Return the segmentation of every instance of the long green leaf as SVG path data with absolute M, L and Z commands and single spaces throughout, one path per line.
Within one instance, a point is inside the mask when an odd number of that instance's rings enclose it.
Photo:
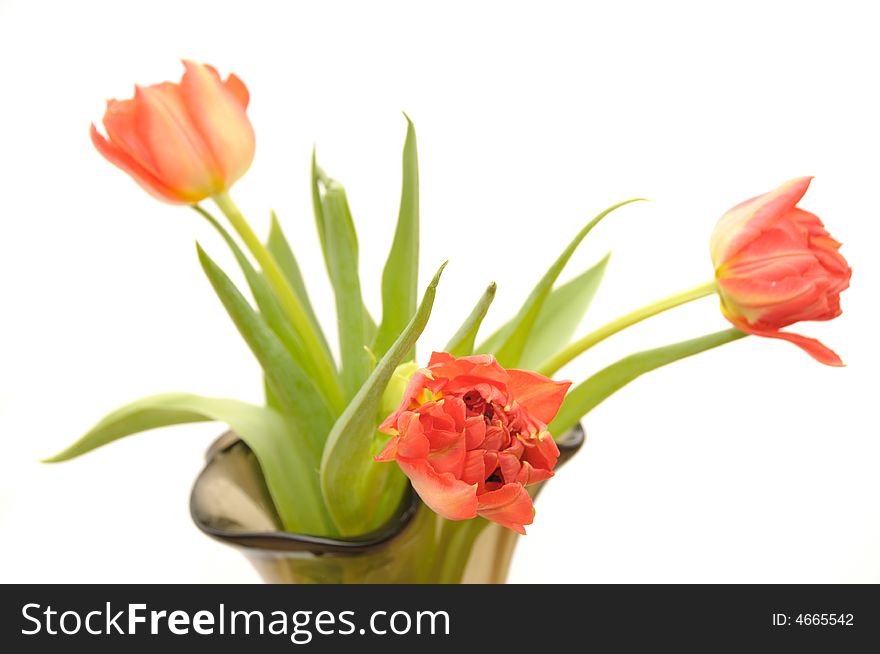
M 324 259 L 329 271 L 329 258 L 327 254 L 327 247 L 325 231 L 325 223 L 323 211 L 323 204 L 320 189 L 320 181 L 322 177 L 322 172 L 317 164 L 316 153 L 316 148 L 313 147 L 311 163 L 311 175 L 310 186 L 314 217 Z
M 477 346 L 475 344 L 475 353 L 488 354 L 494 354 L 502 344 L 503 340 L 510 330 L 512 319 L 502 325 L 494 332 Z M 551 295 L 552 298 L 552 290 Z
M 393 242 L 383 271 L 382 288 L 383 315 L 374 340 L 372 350 L 380 358 L 396 339 L 409 322 L 415 312 L 418 294 L 419 238 L 419 180 L 416 136 L 413 122 L 404 114 L 407 120 L 407 131 L 403 153 L 402 187 L 398 219 Z M 415 358 L 412 352 L 406 358 Z
M 311 167 L 311 193 L 314 215 L 327 271 L 332 279 L 332 274 L 326 234 L 326 221 L 320 185 L 329 186 L 333 181 L 318 167 L 316 159 L 316 152 L 313 148 Z M 377 330 L 376 323 L 365 304 L 363 304 L 363 318 L 365 343 L 372 344 Z
M 216 218 L 196 204 L 193 208 L 216 229 L 229 248 L 242 271 L 260 312 L 293 358 L 304 369 L 313 375 L 317 374 L 314 361 L 308 354 L 302 340 L 288 321 L 268 281 L 252 266 L 248 258 L 229 233 Z M 264 384 L 267 405 L 282 410 L 267 380 Z
M 520 310 L 503 331 L 497 349 L 493 352 L 500 364 L 506 367 L 514 367 L 518 365 L 542 306 L 558 277 L 578 246 L 590 231 L 606 216 L 621 207 L 634 202 L 644 200 L 640 198 L 635 198 L 613 205 L 596 216 L 579 232 L 537 284 Z M 488 351 L 481 347 L 479 351 Z
M 161 427 L 192 422 L 218 421 L 226 424 L 248 444 L 255 454 L 263 472 L 269 490 L 285 528 L 291 531 L 320 534 L 330 530 L 319 489 L 317 475 L 291 437 L 290 426 L 282 415 L 270 409 L 231 399 L 210 398 L 186 393 L 168 393 L 145 398 L 121 407 L 109 414 L 72 445 L 44 462 L 59 462 L 68 460 L 129 435 Z
M 301 339 L 287 319 L 267 280 L 255 269 L 247 257 L 226 229 L 207 211 L 197 205 L 193 208 L 206 219 L 218 232 L 231 250 L 243 273 L 259 310 L 269 326 L 279 338 L 294 360 L 313 379 L 319 374 L 314 360 L 307 351 Z M 270 383 L 264 383 L 266 401 L 268 405 L 280 409 L 275 396 L 271 391 Z M 315 385 L 316 392 L 321 393 L 327 406 L 332 406 L 332 400 L 322 393 L 322 389 Z M 319 326 L 315 330 L 323 338 Z M 337 410 L 341 414 L 341 405 Z
M 348 398 L 352 398 L 370 373 L 371 362 L 366 349 L 369 344 L 365 336 L 365 322 L 358 266 L 358 244 L 355 230 L 344 188 L 332 179 L 325 188 L 322 203 L 329 270 L 336 301 L 338 332 L 342 364 L 341 371 L 344 389 Z
M 249 288 L 257 306 L 268 324 L 276 334 L 300 366 L 314 374 L 315 370 L 313 361 L 306 351 L 301 339 L 288 322 L 266 279 L 255 269 L 244 253 L 226 229 L 209 213 L 200 207 L 195 205 L 195 210 L 199 213 L 215 228 L 232 252 L 244 275 Z
M 312 326 L 319 338 L 328 358 L 332 360 L 328 343 L 315 313 L 297 261 L 289 242 L 286 237 L 274 211 L 272 210 L 269 235 L 266 244 L 269 251 L 275 259 L 298 296 Z
M 603 369 L 569 391 L 558 414 L 549 427 L 552 434 L 564 434 L 588 413 L 611 395 L 643 374 L 676 361 L 742 338 L 747 335 L 734 327 L 700 337 L 632 354 Z
M 466 356 L 474 353 L 474 342 L 483 320 L 496 294 L 496 285 L 493 281 L 487 288 L 470 314 L 456 333 L 447 344 L 445 350 L 455 356 Z
M 553 289 L 546 299 L 539 313 L 519 362 L 520 367 L 530 370 L 536 369 L 546 360 L 555 354 L 568 343 L 589 307 L 601 283 L 610 255 L 606 255 L 596 264 L 568 282 Z
M 383 489 L 366 489 L 364 483 L 369 467 L 374 464 L 371 458 L 373 438 L 376 428 L 376 418 L 384 391 L 394 371 L 413 347 L 428 321 L 444 264 L 435 275 L 411 321 L 377 365 L 375 369 L 333 427 L 324 449 L 321 465 L 321 483 L 326 504 L 340 532 L 344 535 L 354 535 L 364 532 L 372 517 L 363 507 L 374 502 L 376 493 Z
M 199 259 L 205 273 L 231 318 L 263 369 L 267 381 L 275 398 L 296 428 L 296 433 L 312 456 L 319 460 L 324 438 L 333 423 L 333 414 L 302 369 L 296 364 L 281 342 L 259 314 L 255 312 L 228 277 L 198 245 Z
M 547 358 L 545 348 L 551 355 L 567 344 L 586 312 L 600 284 L 610 256 L 610 252 L 595 265 L 563 285 L 554 287 L 545 300 L 538 315 L 531 337 L 527 343 L 519 364 L 523 368 L 534 369 Z M 500 347 L 504 337 L 511 327 L 512 318 L 488 337 L 480 346 L 480 353 L 494 353 Z

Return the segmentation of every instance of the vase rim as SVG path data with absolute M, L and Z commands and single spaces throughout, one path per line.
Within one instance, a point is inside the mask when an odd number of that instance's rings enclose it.
M 251 451 L 237 435 L 230 431 L 223 434 L 211 445 L 206 453 L 206 463 L 194 482 L 189 505 L 191 518 L 200 531 L 225 544 L 250 550 L 273 551 L 281 553 L 300 552 L 307 554 L 327 554 L 346 555 L 363 554 L 381 548 L 401 534 L 412 521 L 422 505 L 422 501 L 411 485 L 407 485 L 406 495 L 393 516 L 383 525 L 374 531 L 359 536 L 339 538 L 301 534 L 283 531 L 233 530 L 209 524 L 199 506 L 198 489 L 220 457 L 230 455 L 238 451 L 244 454 Z M 585 433 L 582 425 L 578 424 L 556 441 L 560 454 L 558 466 L 573 456 L 585 442 Z

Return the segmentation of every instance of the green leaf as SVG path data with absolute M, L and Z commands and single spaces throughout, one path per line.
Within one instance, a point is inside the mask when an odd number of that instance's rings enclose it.
M 298 364 L 312 374 L 316 374 L 313 359 L 308 354 L 299 336 L 294 330 L 286 318 L 268 282 L 253 266 L 239 246 L 224 227 L 210 214 L 199 206 L 193 208 L 204 217 L 217 231 L 229 247 L 244 275 L 256 303 L 267 323 L 272 329 Z
M 272 211 L 269 235 L 266 243 L 267 248 L 278 264 L 294 291 L 300 299 L 301 303 L 309 321 L 320 340 L 323 348 L 328 359 L 332 360 L 332 356 L 325 336 L 315 313 L 298 264 L 292 249 L 283 231 L 274 211 Z
M 407 120 L 407 131 L 403 154 L 402 188 L 398 220 L 393 242 L 383 271 L 382 286 L 383 316 L 371 348 L 377 357 L 381 357 L 407 325 L 416 310 L 418 290 L 419 242 L 419 180 L 416 136 L 413 122 L 404 114 Z M 414 352 L 406 356 L 414 359 Z
M 330 265 L 330 258 L 327 247 L 326 236 L 325 217 L 321 192 L 321 183 L 326 187 L 332 182 L 316 163 L 316 152 L 313 148 L 311 175 L 311 191 L 314 214 L 325 262 L 328 272 L 332 276 Z M 365 304 L 363 304 L 363 318 L 365 343 L 371 344 L 374 340 L 377 329 L 376 323 Z
M 494 352 L 499 363 L 505 367 L 516 367 L 520 361 L 542 306 L 559 275 L 577 247 L 586 236 L 602 219 L 615 210 L 630 203 L 643 200 L 642 198 L 635 198 L 614 205 L 603 211 L 589 222 L 576 236 L 537 284 L 518 313 L 505 327 L 498 338 L 499 345 L 491 350 L 486 349 L 484 345 L 477 349 L 481 352 Z
M 313 148 L 311 163 L 311 181 L 310 186 L 314 217 L 324 259 L 329 271 L 329 258 L 327 252 L 327 247 L 324 222 L 323 206 L 319 181 L 325 177 L 317 164 L 316 155 L 316 148 Z
M 308 354 L 302 340 L 288 321 L 268 281 L 252 266 L 250 261 L 229 233 L 213 216 L 197 204 L 192 207 L 214 227 L 229 247 L 242 272 L 261 313 L 272 330 L 296 362 L 313 376 L 317 374 L 314 361 Z M 264 379 L 263 384 L 267 406 L 282 410 L 268 381 Z
M 315 460 L 319 459 L 325 436 L 333 423 L 333 414 L 304 371 L 298 366 L 277 337 L 260 315 L 255 312 L 228 277 L 197 244 L 199 259 L 205 273 L 230 316 L 262 367 L 267 381 L 277 402 L 292 422 L 308 447 L 308 452 Z
M 363 316 L 364 318 L 364 336 L 367 343 L 373 343 L 378 328 L 368 309 L 364 306 Z M 372 358 L 376 358 L 374 354 Z
M 593 266 L 570 281 L 553 289 L 546 299 L 539 313 L 519 362 L 520 367 L 531 370 L 536 369 L 568 343 L 587 311 L 595 294 L 600 286 L 610 255 L 610 253 Z
M 466 356 L 474 353 L 474 342 L 483 320 L 496 294 L 496 285 L 493 281 L 488 287 L 470 314 L 456 333 L 447 344 L 445 350 L 455 356 Z
M 494 354 L 501 345 L 506 334 L 509 334 L 512 320 L 512 319 L 500 327 L 488 337 L 478 346 L 474 346 L 474 352 L 478 354 Z
M 379 362 L 370 376 L 333 427 L 324 449 L 321 465 L 321 483 L 326 504 L 341 534 L 352 535 L 364 533 L 376 516 L 374 511 L 365 510 L 365 506 L 375 505 L 380 499 L 381 488 L 367 488 L 365 482 L 370 466 L 377 465 L 371 459 L 373 439 L 377 425 L 376 418 L 385 388 L 396 368 L 413 348 L 429 319 L 440 277 L 446 264 L 444 264 L 435 275 L 411 321 Z
M 676 361 L 742 338 L 747 335 L 734 327 L 700 337 L 632 354 L 603 369 L 569 391 L 558 414 L 549 427 L 552 434 L 563 434 L 571 428 L 588 413 L 611 395 L 643 374 Z
M 269 326 L 282 342 L 297 364 L 307 372 L 313 381 L 319 373 L 314 360 L 307 351 L 301 339 L 287 319 L 267 280 L 253 266 L 247 257 L 226 229 L 209 213 L 196 204 L 193 208 L 209 222 L 218 232 L 231 250 L 243 273 L 253 296 L 260 311 Z M 272 407 L 281 409 L 267 380 L 264 385 L 267 404 Z M 332 400 L 325 395 L 320 387 L 314 384 L 316 392 L 321 393 L 327 406 L 333 406 Z M 323 340 L 320 327 L 316 327 L 316 331 Z M 342 407 L 337 410 L 341 413 Z
M 341 370 L 344 389 L 348 398 L 352 398 L 371 372 L 371 362 L 366 349 L 368 342 L 365 335 L 366 324 L 358 268 L 358 244 L 355 230 L 344 188 L 337 182 L 329 180 L 322 197 L 322 209 L 324 220 L 324 234 L 326 241 L 329 273 L 336 300 L 337 322 L 342 365 Z
M 527 369 L 535 369 L 558 350 L 570 341 L 571 337 L 587 310 L 600 284 L 610 256 L 610 252 L 598 263 L 572 280 L 551 290 L 540 310 L 530 339 L 528 340 L 519 365 Z M 500 347 L 505 334 L 509 333 L 511 320 L 500 327 L 481 344 L 479 352 L 486 353 L 494 353 Z
M 196 204 L 193 208 L 205 218 L 218 232 L 231 250 L 243 273 L 253 296 L 260 311 L 269 326 L 281 341 L 292 357 L 314 380 L 319 373 L 314 360 L 307 351 L 301 339 L 287 319 L 268 282 L 252 265 L 247 257 L 225 228 L 209 213 Z M 268 381 L 264 380 L 265 397 L 268 406 L 282 410 Z M 324 395 L 321 388 L 313 384 L 317 393 L 321 393 L 328 406 L 332 406 L 331 399 Z M 315 331 L 324 339 L 318 326 Z
M 285 528 L 291 531 L 320 534 L 328 532 L 332 527 L 328 521 L 319 489 L 317 476 L 295 444 L 296 439 L 291 437 L 291 427 L 282 415 L 270 409 L 231 399 L 210 398 L 186 393 L 168 393 L 142 399 L 124 406 L 110 413 L 70 447 L 44 461 L 57 462 L 68 460 L 129 435 L 161 427 L 192 422 L 217 421 L 225 423 L 248 444 L 255 454 L 263 472 L 269 490 Z

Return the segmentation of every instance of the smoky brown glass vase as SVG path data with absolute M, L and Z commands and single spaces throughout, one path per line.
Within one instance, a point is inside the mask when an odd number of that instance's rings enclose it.
M 191 516 L 199 529 L 210 537 L 240 550 L 268 583 L 505 583 L 518 536 L 515 532 L 480 518 L 458 522 L 448 521 L 434 514 L 410 488 L 393 517 L 377 530 L 359 537 L 339 539 L 291 533 L 284 531 L 267 489 L 257 460 L 247 445 L 230 431 L 215 440 L 206 454 L 206 465 L 195 482 L 190 501 Z M 579 425 L 556 440 L 560 453 L 557 469 L 579 451 L 585 440 L 583 428 Z M 534 497 L 546 482 L 529 487 Z

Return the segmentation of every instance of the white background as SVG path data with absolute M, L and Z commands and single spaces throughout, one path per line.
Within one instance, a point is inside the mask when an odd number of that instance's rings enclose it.
M 190 210 L 157 203 L 93 151 L 86 132 L 108 97 L 129 98 L 133 84 L 180 78 L 179 57 L 191 57 L 239 74 L 250 87 L 258 148 L 254 166 L 233 193 L 256 227 L 266 230 L 270 207 L 278 210 L 305 271 L 319 312 L 332 328 L 332 305 L 311 217 L 307 170 L 313 142 L 326 171 L 346 184 L 361 239 L 361 267 L 368 303 L 379 313 L 379 277 L 396 219 L 406 110 L 417 125 L 422 183 L 422 284 L 445 258 L 450 259 L 421 352 L 443 345 L 490 279 L 500 285 L 489 328 L 506 319 L 580 226 L 606 205 L 637 195 L 654 199 L 613 214 L 580 248 L 562 279 L 570 277 L 613 249 L 609 273 L 580 331 L 711 276 L 707 241 L 715 220 L 730 206 L 797 175 L 817 176 L 802 206 L 822 216 L 855 271 L 840 320 L 799 326 L 798 331 L 820 337 L 850 364 L 842 370 L 823 367 L 788 343 L 749 338 L 649 375 L 616 395 L 588 416 L 588 444 L 539 499 L 537 520 L 519 546 L 510 579 L 517 582 L 880 582 L 880 441 L 877 426 L 878 176 L 877 23 L 866 2 L 487 3 L 49 2 L 0 0 L 0 59 L 3 75 L 0 133 L 2 336 L 0 340 L 0 581 L 225 582 L 257 580 L 243 556 L 200 535 L 188 518 L 188 491 L 218 425 L 189 425 L 132 437 L 70 463 L 46 467 L 35 462 L 69 443 L 111 408 L 141 396 L 172 389 L 260 401 L 259 371 L 201 274 L 193 248 L 196 238 L 231 270 L 233 263 L 211 232 Z M 714 299 L 706 299 L 652 320 L 606 342 L 562 372 L 574 381 L 632 351 L 725 328 Z

